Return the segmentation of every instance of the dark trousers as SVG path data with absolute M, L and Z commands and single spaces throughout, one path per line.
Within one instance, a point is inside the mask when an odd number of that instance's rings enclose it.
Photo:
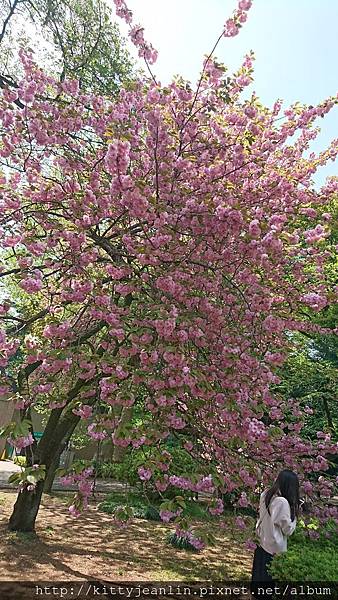
M 274 557 L 259 546 L 257 546 L 254 553 L 253 566 L 252 570 L 251 591 L 253 595 L 258 597 L 258 588 L 270 587 L 273 580 L 270 574 L 267 569 L 268 566 L 271 562 Z M 264 594 L 260 594 L 261 597 L 264 598 Z

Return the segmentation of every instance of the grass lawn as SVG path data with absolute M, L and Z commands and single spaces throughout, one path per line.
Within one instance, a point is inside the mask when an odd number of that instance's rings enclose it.
M 114 524 L 111 516 L 98 510 L 98 502 L 92 502 L 89 510 L 78 519 L 74 520 L 69 516 L 65 494 L 44 497 L 37 521 L 36 535 L 8 533 L 6 525 L 16 497 L 15 493 L 2 491 L 0 495 L 0 580 L 44 580 L 52 581 L 86 579 L 98 579 L 110 581 L 147 581 L 236 580 L 249 578 L 252 561 L 252 553 L 247 551 L 242 544 L 233 540 L 231 516 L 225 517 L 222 527 L 216 520 L 201 524 L 215 535 L 216 544 L 196 554 L 174 548 L 166 543 L 166 536 L 174 527 L 155 522 L 135 518 L 127 528 L 122 529 Z

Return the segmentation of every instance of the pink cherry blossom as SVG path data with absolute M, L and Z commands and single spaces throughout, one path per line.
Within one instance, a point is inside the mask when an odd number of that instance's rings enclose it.
M 92 406 L 88 405 L 83 405 L 77 409 L 73 409 L 73 413 L 79 416 L 83 419 L 87 419 L 91 417 L 93 412 L 93 410 Z
M 22 450 L 22 449 L 32 445 L 34 443 L 34 439 L 31 433 L 26 436 L 16 437 L 17 438 L 8 437 L 7 439 L 8 443 L 12 446 L 18 451 Z
M 235 522 L 236 527 L 241 530 L 243 530 L 247 527 L 246 526 L 245 522 L 242 517 L 236 517 Z
M 138 474 L 141 480 L 143 481 L 147 481 L 151 479 L 152 475 L 152 470 L 144 467 L 140 467 L 138 470 Z

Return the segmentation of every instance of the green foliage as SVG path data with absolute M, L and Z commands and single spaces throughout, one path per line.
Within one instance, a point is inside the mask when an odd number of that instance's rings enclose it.
M 14 463 L 22 468 L 26 467 L 27 460 L 25 456 L 15 456 L 13 461 Z
M 35 486 L 40 481 L 45 479 L 45 465 L 36 465 L 38 466 L 26 467 L 22 471 L 14 473 L 8 478 L 8 483 L 13 484 L 19 485 L 19 484 L 28 486 L 29 485 Z
M 213 518 L 208 511 L 207 506 L 199 502 L 186 500 L 181 496 L 175 498 L 175 500 L 168 499 L 163 503 L 160 497 L 153 495 L 149 498 L 142 494 L 128 491 L 124 494 L 120 492 L 110 493 L 99 506 L 99 510 L 108 514 L 114 514 L 117 507 L 126 504 L 132 508 L 133 517 L 156 521 L 160 521 L 160 510 L 170 510 L 174 512 L 177 508 L 182 508 L 182 517 L 196 520 L 211 521 Z
M 161 520 L 160 514 L 158 508 L 152 505 L 148 505 L 148 506 L 137 508 L 136 507 L 133 509 L 134 515 L 135 517 L 152 521 L 158 522 L 162 521 Z
M 119 506 L 115 507 L 114 512 L 114 517 L 119 521 L 123 523 L 125 523 L 129 521 L 133 516 L 133 511 L 131 507 L 127 506 L 123 505 L 125 506 Z
M 5 427 L 0 430 L 0 437 L 6 437 L 10 436 L 14 439 L 16 438 L 28 436 L 31 431 L 32 424 L 30 420 L 26 419 L 22 419 L 19 423 L 11 422 Z
M 149 449 L 140 448 L 136 450 L 126 451 L 121 462 L 116 463 L 111 461 L 104 461 L 100 463 L 93 462 L 93 465 L 96 469 L 97 476 L 100 478 L 109 478 L 132 485 L 137 485 L 140 481 L 138 471 L 139 467 L 147 461 L 151 461 L 153 458 Z M 165 448 L 170 452 L 172 458 L 171 467 L 172 472 L 176 475 L 185 476 L 190 476 L 196 469 L 196 462 L 183 448 L 169 446 Z M 173 489 L 173 496 L 178 492 Z
M 144 506 L 145 504 L 144 498 L 139 495 L 140 494 L 128 493 L 128 492 L 124 494 L 119 492 L 115 492 L 107 495 L 104 501 L 100 503 L 98 509 L 108 514 L 113 514 L 116 507 L 124 503 L 127 503 L 137 508 Z
M 158 508 L 148 503 L 144 497 L 136 494 L 128 494 L 126 497 L 121 494 L 109 494 L 105 500 L 99 505 L 99 510 L 108 514 L 112 514 L 116 516 L 118 510 L 123 506 L 129 510 L 130 517 L 145 519 L 153 521 L 161 521 Z
M 301 317 L 310 322 L 326 329 L 327 333 L 314 333 L 294 334 L 290 335 L 291 351 L 286 362 L 279 371 L 281 382 L 277 387 L 276 391 L 282 394 L 286 399 L 293 398 L 300 402 L 302 407 L 309 406 L 314 413 L 306 415 L 306 422 L 302 433 L 306 437 L 315 438 L 317 431 L 330 432 L 337 440 L 338 424 L 338 406 L 336 401 L 338 390 L 338 338 L 334 331 L 338 322 L 338 305 L 331 304 L 317 313 L 309 308 L 302 308 Z M 325 275 L 329 291 L 328 296 L 335 297 L 335 290 L 338 274 L 337 246 L 338 238 L 338 204 L 336 199 L 329 204 L 321 207 L 320 212 L 327 212 L 331 214 L 330 235 L 322 242 L 332 257 L 325 266 Z M 299 224 L 302 229 L 314 224 L 301 215 Z M 309 285 L 312 276 L 309 271 Z
M 80 450 L 87 447 L 90 440 L 87 430 L 89 424 L 81 419 L 80 419 L 71 437 L 71 450 Z
M 196 460 L 185 450 L 179 447 L 170 447 L 169 445 L 168 449 L 171 455 L 172 459 L 171 467 L 172 471 L 176 475 L 183 476 L 190 476 L 196 469 Z
M 101 0 L 41 0 L 37 3 L 33 3 L 28 0 L 21 0 L 17 3 L 13 3 L 13 11 L 8 3 L 0 4 L 0 20 L 4 21 L 0 65 L 0 83 L 3 77 L 6 82 L 15 82 L 20 72 L 20 65 L 17 59 L 18 46 L 42 49 L 46 68 L 62 80 L 65 78 L 78 79 L 83 90 L 96 92 L 110 96 L 115 96 L 122 85 L 130 81 L 132 77 L 133 65 L 117 26 L 113 23 L 111 9 Z M 19 11 L 23 20 L 34 26 L 34 37 L 30 36 L 29 29 L 25 28 L 24 36 L 19 32 L 17 18 Z
M 74 461 L 69 469 L 64 469 L 66 468 L 61 467 L 56 470 L 55 476 L 58 477 L 63 477 L 67 475 L 74 475 L 79 474 L 86 468 L 90 467 L 91 465 L 91 461 L 86 460 L 82 459 L 79 459 Z
M 111 20 L 111 11 L 102 0 L 47 0 L 46 5 L 42 0 L 41 7 L 46 15 L 43 30 L 44 36 L 51 39 L 60 57 L 61 77 L 66 76 L 79 80 L 83 89 L 111 95 L 116 95 L 122 83 L 130 79 L 132 68 L 130 58 L 126 50 L 118 28 Z
M 306 529 L 299 527 L 294 535 L 290 538 L 288 551 L 284 554 L 276 555 L 273 560 L 270 569 L 273 578 L 278 581 L 336 581 L 338 572 L 338 556 L 336 552 L 338 537 L 333 525 L 329 525 L 321 533 L 319 539 L 313 540 L 304 534 Z
M 137 471 L 140 465 L 140 464 L 136 456 L 128 451 L 121 462 L 117 463 L 110 461 L 105 461 L 99 464 L 94 461 L 93 465 L 96 470 L 97 477 L 105 479 L 111 479 L 133 485 L 137 484 L 140 480 Z
M 203 504 L 203 503 L 191 500 L 187 500 L 185 508 L 183 511 L 183 516 L 188 517 L 195 520 L 212 520 L 213 518 L 209 512 L 206 505 Z
M 303 434 L 315 439 L 317 431 L 329 431 L 334 434 L 338 432 L 338 406 L 336 400 L 338 389 L 337 367 L 338 363 L 338 358 L 334 358 L 333 346 L 337 342 L 332 342 L 333 336 L 321 336 L 320 341 L 323 355 L 320 354 L 316 339 L 305 339 L 298 335 L 293 335 L 293 350 L 279 372 L 281 381 L 276 390 L 286 398 L 294 398 L 300 402 L 303 407 L 307 406 L 311 408 L 313 413 L 306 416 Z M 338 357 L 338 345 L 335 351 Z M 324 355 L 324 345 L 326 350 Z

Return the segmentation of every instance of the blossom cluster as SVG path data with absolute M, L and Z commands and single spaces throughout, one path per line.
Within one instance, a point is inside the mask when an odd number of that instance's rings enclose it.
M 60 477 L 60 484 L 66 486 L 76 484 L 78 489 L 72 504 L 69 507 L 69 514 L 77 519 L 88 506 L 89 499 L 92 494 L 94 485 L 93 481 L 89 480 L 93 477 L 93 468 L 86 468 L 79 472 L 72 472 L 67 475 Z
M 14 438 L 10 437 L 7 438 L 7 442 L 18 451 L 20 451 L 24 448 L 31 446 L 34 442 L 34 440 L 33 436 L 30 432 L 28 435 L 24 436 L 18 436 Z
M 246 22 L 247 18 L 247 11 L 251 8 L 252 0 L 239 0 L 237 9 L 234 12 L 232 18 L 228 19 L 225 24 L 224 33 L 224 37 L 233 37 L 237 35 L 242 24 Z
M 143 58 L 150 64 L 156 63 L 157 58 L 157 52 L 150 43 L 146 41 L 144 37 L 143 28 L 139 25 L 134 25 L 132 12 L 127 6 L 124 0 L 114 0 L 116 14 L 126 22 L 129 26 L 129 36 L 131 40 L 139 52 L 139 56 Z
M 197 536 L 191 531 L 178 528 L 176 530 L 176 535 L 187 542 L 197 550 L 203 550 L 205 547 L 205 542 Z

